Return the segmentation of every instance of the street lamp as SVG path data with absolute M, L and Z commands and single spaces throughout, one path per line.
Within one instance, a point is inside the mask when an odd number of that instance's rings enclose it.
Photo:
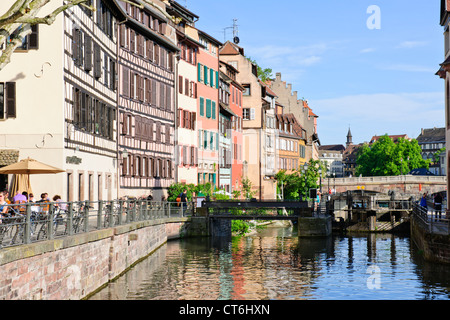
M 319 179 L 320 194 L 322 194 L 322 185 L 321 181 L 322 175 L 322 170 L 320 167 L 318 171 L 319 175 L 319 177 L 320 181 Z
M 306 162 L 303 167 L 302 173 L 304 173 L 305 179 L 305 189 L 307 189 L 307 175 L 308 165 Z M 307 193 L 307 190 L 306 191 Z

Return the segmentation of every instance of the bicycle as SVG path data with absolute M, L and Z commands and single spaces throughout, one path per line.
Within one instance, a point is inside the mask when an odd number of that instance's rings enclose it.
M 58 228 L 59 226 L 65 224 L 63 215 L 68 214 L 63 210 L 59 208 L 54 208 L 53 211 L 53 228 L 52 233 L 53 237 L 57 235 Z M 48 239 L 48 235 L 49 223 L 50 223 L 49 218 L 52 215 L 49 213 L 45 215 L 41 213 L 40 220 L 43 221 L 43 222 L 41 226 L 37 235 L 37 240 Z

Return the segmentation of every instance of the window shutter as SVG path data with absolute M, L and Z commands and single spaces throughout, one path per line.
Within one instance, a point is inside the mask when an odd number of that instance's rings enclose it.
M 185 79 L 185 95 L 188 96 L 189 96 L 189 79 Z
M 84 38 L 84 70 L 89 71 L 93 70 L 92 69 L 92 39 L 90 36 L 86 35 Z
M 155 44 L 154 45 L 154 57 L 155 57 L 154 61 L 158 66 L 160 63 L 160 50 L 159 45 Z
M 180 74 L 178 83 L 179 89 L 179 93 L 182 94 L 183 92 L 183 75 L 182 77 Z
M 208 85 L 208 67 L 206 66 L 204 66 L 204 84 L 207 85 Z
M 151 88 L 152 92 L 151 91 L 152 95 L 152 105 L 155 106 L 156 106 L 157 98 L 156 92 L 157 90 L 157 85 L 156 80 L 153 79 L 151 82 L 152 82 L 152 90 Z
M 219 150 L 219 135 L 220 134 L 216 133 L 216 150 Z
M 216 102 L 214 101 L 212 101 L 212 119 L 216 119 Z
M 195 130 L 196 117 L 196 113 L 194 112 L 192 113 L 191 114 L 191 130 Z
M 136 39 L 136 35 L 135 31 L 131 29 L 130 32 L 130 48 L 129 48 L 131 52 L 135 52 L 136 50 L 136 44 L 135 46 Z
M 78 53 L 80 44 L 79 43 L 79 36 L 80 30 L 74 28 L 72 32 L 72 58 L 74 62 L 74 63 L 77 67 L 79 63 L 79 60 L 78 62 L 79 57 Z
M 116 80 L 116 62 L 112 59 L 110 59 L 110 89 L 113 91 L 115 91 L 117 87 Z
M 250 120 L 255 120 L 255 108 L 250 108 Z
M 130 92 L 129 96 L 131 99 L 135 99 L 135 84 L 136 74 L 135 74 L 132 72 L 130 72 Z
M 173 110 L 172 105 L 172 88 L 168 85 L 166 85 L 166 110 L 171 111 Z
M 151 83 L 150 79 L 146 78 L 145 79 L 145 101 L 150 104 L 151 102 Z
M 181 119 L 182 110 L 180 109 L 178 109 L 177 112 L 177 121 L 176 125 L 177 123 L 177 128 L 179 128 L 180 127 Z
M 31 33 L 28 37 L 28 49 L 38 49 L 39 47 L 39 25 L 37 24 L 31 26 Z
M 4 119 L 5 117 L 5 84 L 0 82 L 0 119 Z
M 209 77 L 210 81 L 210 86 L 213 87 L 214 87 L 214 70 L 212 69 L 210 69 L 210 79 Z
M 202 97 L 200 97 L 200 116 L 204 116 L 204 98 Z
M 216 89 L 219 89 L 219 72 L 218 71 L 214 72 L 216 73 Z
M 122 67 L 123 72 L 122 83 L 122 94 L 127 97 L 129 97 L 129 90 L 130 86 L 129 81 L 130 73 L 128 68 L 124 67 Z
M 210 99 L 206 99 L 206 116 L 207 118 L 211 118 L 211 101 Z
M 170 126 L 168 125 L 166 125 L 166 141 L 165 141 L 167 145 L 170 145 L 171 144 L 170 133 L 171 133 Z
M 119 29 L 120 35 L 119 39 L 120 43 L 121 48 L 122 47 L 125 47 L 125 43 L 126 37 L 125 39 L 126 26 L 123 24 L 121 24 Z
M 195 165 L 195 147 L 191 146 L 190 149 L 190 165 L 193 166 Z
M 202 66 L 199 62 L 198 65 L 198 82 L 201 82 L 202 79 L 201 78 Z
M 147 59 L 151 62 L 155 61 L 153 59 L 154 45 L 153 41 L 149 40 L 145 41 L 147 42 Z
M 7 118 L 16 118 L 16 83 L 14 82 L 6 82 L 6 114 Z
M 95 42 L 94 43 L 94 77 L 98 79 L 100 78 L 102 74 L 101 65 L 101 52 L 100 45 Z

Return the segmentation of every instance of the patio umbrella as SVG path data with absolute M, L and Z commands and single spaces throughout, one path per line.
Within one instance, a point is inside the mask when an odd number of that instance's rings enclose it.
M 27 158 L 13 164 L 0 168 L 0 174 L 15 174 L 15 182 L 12 187 L 11 196 L 15 195 L 17 191 L 26 191 L 29 193 L 31 192 L 31 188 L 29 178 L 29 174 L 53 174 L 57 173 L 64 172 L 64 170 L 51 166 L 30 158 Z M 25 182 L 19 183 L 21 179 L 27 181 Z

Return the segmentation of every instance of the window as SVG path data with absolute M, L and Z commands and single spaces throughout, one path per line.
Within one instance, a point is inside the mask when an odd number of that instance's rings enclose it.
M 241 85 L 244 87 L 243 95 L 246 96 L 250 96 L 251 94 L 251 88 L 250 84 L 245 84 Z
M 250 109 L 248 108 L 244 108 L 243 111 L 243 119 L 246 120 L 250 120 Z
M 244 108 L 243 111 L 243 119 L 246 120 L 255 120 L 255 108 Z
M 12 118 L 16 118 L 16 82 L 11 82 L 1 83 L 0 81 L 0 119 Z

